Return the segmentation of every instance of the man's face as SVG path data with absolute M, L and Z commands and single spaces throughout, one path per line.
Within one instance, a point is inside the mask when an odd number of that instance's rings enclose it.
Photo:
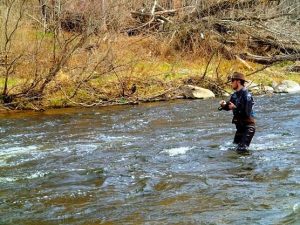
M 232 79 L 231 81 L 232 89 L 235 90 L 238 88 L 238 83 L 239 81 L 235 79 Z

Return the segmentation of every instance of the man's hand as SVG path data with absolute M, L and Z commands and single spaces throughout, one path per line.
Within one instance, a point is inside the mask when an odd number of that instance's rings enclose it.
M 229 102 L 228 107 L 231 111 L 232 110 L 236 108 L 236 106 L 231 102 Z

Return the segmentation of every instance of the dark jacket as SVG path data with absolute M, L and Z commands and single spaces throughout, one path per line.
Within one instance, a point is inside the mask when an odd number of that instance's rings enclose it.
M 229 101 L 233 103 L 236 107 L 233 111 L 233 118 L 232 123 L 239 125 L 255 125 L 254 115 L 253 110 L 254 101 L 252 96 L 248 91 L 246 88 L 242 88 L 241 90 L 234 92 L 231 96 Z M 228 103 L 224 108 L 225 110 L 229 110 L 228 105 Z

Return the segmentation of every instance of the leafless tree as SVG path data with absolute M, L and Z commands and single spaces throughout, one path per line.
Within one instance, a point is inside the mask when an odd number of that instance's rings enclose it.
M 3 75 L 4 81 L 2 93 L 1 97 L 4 103 L 10 103 L 12 100 L 9 94 L 8 84 L 10 77 L 14 74 L 15 68 L 22 57 L 23 53 L 22 52 L 18 54 L 12 52 L 13 42 L 14 37 L 20 25 L 20 22 L 23 17 L 23 13 L 25 2 L 26 0 L 19 1 L 17 0 L 13 0 L 9 1 L 5 1 L 3 5 L 4 11 L 3 19 L 1 28 L 3 35 L 0 47 L 1 59 L 1 65 L 4 69 Z
M 0 5 L 4 10 L 4 18 L 1 24 L 1 30 L 3 35 L 1 38 L 1 55 L 0 74 L 3 79 L 3 88 L 1 92 L 1 98 L 3 103 L 15 107 L 13 101 L 17 99 L 24 101 L 33 103 L 42 100 L 49 86 L 55 82 L 57 76 L 66 66 L 72 58 L 80 57 L 80 55 L 85 55 L 87 59 L 86 65 L 78 65 L 76 69 L 82 76 L 75 81 L 79 83 L 75 85 L 79 90 L 83 83 L 87 83 L 89 79 L 92 79 L 98 68 L 103 65 L 104 60 L 107 55 L 105 52 L 97 57 L 89 53 L 94 48 L 99 48 L 99 42 L 104 40 L 102 35 L 95 37 L 95 30 L 99 25 L 101 19 L 96 20 L 97 11 L 91 7 L 86 9 L 88 13 L 84 14 L 85 18 L 82 28 L 79 32 L 66 32 L 61 29 L 61 21 L 67 11 L 64 7 L 66 3 L 59 0 L 55 1 L 50 1 L 51 5 L 44 6 L 45 2 L 39 2 L 42 6 L 41 20 L 30 6 L 29 1 L 23 0 L 12 0 Z M 31 45 L 27 45 L 27 49 L 21 50 L 16 47 L 21 44 L 18 39 L 21 31 L 21 24 L 30 23 L 30 19 L 32 24 L 36 23 L 37 27 L 42 24 L 43 33 L 36 29 L 37 34 L 36 39 L 31 39 Z M 10 87 L 9 82 L 14 77 L 23 83 L 19 85 L 12 84 Z M 48 14 L 44 8 L 47 7 L 53 15 L 47 19 Z M 30 65 L 26 72 L 21 70 L 26 64 Z M 44 21 L 47 22 L 47 29 L 44 29 Z M 53 51 L 48 51 L 50 46 Z M 79 70 L 86 72 L 81 74 Z M 77 90 L 75 90 L 73 96 L 76 94 Z M 10 93 L 10 89 L 15 91 Z M 52 54 L 45 54 L 45 52 Z

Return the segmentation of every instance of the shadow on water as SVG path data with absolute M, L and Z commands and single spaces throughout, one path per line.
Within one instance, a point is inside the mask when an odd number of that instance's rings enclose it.
M 53 110 L 44 113 L 10 114 L 0 115 L 0 224 L 265 224 L 296 224 L 299 220 L 299 185 L 300 95 L 279 95 L 272 97 L 264 96 L 256 98 L 257 131 L 248 154 L 236 154 L 231 143 L 234 133 L 230 112 L 218 112 L 217 108 L 218 100 L 198 101 L 181 101 L 109 108 Z

